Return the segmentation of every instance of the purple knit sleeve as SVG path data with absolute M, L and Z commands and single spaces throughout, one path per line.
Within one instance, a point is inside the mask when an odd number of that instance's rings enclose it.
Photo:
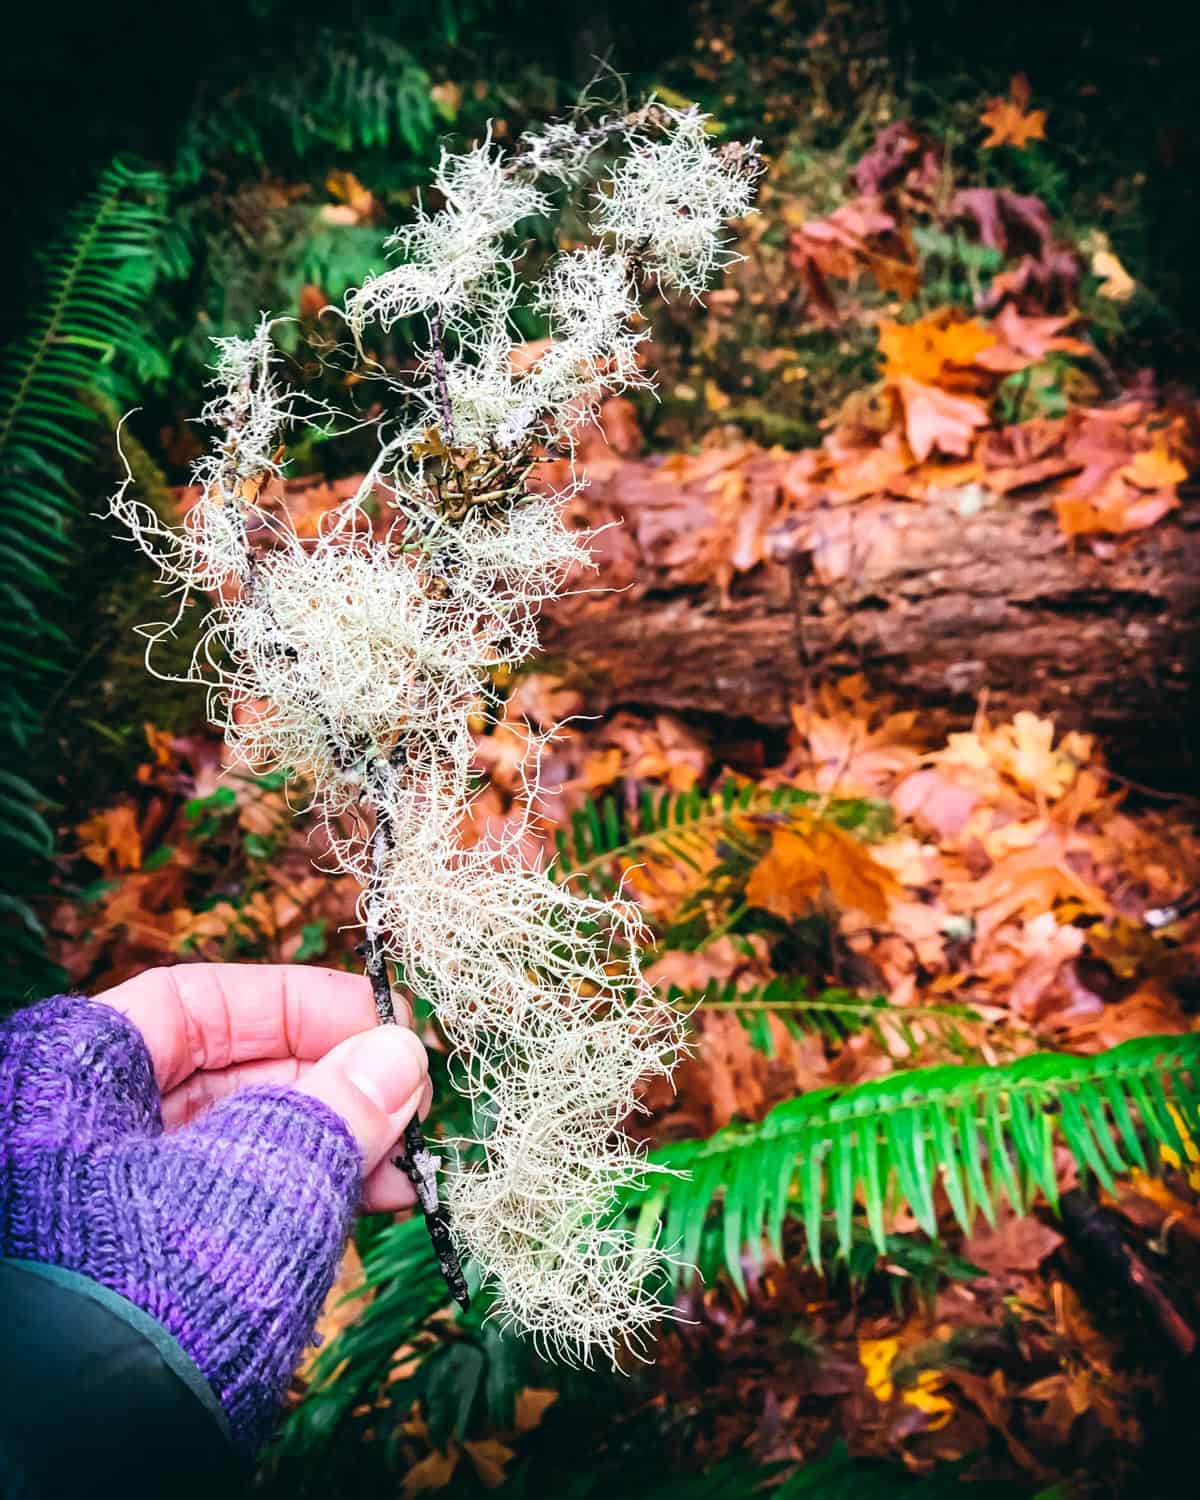
M 236 1443 L 251 1452 L 266 1435 L 333 1278 L 361 1186 L 361 1156 L 348 1127 L 327 1105 L 281 1086 L 249 1088 L 221 1102 L 179 1131 L 164 1135 L 150 1057 L 138 1030 L 107 1005 L 75 997 L 56 997 L 0 1022 L 0 1254 L 58 1265 L 90 1277 L 136 1304 L 168 1329 L 208 1380 L 227 1414 Z

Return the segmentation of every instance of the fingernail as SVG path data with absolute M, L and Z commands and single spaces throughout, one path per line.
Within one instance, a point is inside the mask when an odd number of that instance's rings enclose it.
M 389 1116 L 403 1107 L 408 1099 L 423 1088 L 429 1067 L 424 1048 L 413 1032 L 398 1026 L 386 1026 L 364 1034 L 350 1051 L 344 1065 L 347 1079 Z
M 426 1101 L 427 1095 L 431 1095 L 431 1087 L 427 1081 L 414 1090 L 403 1106 L 397 1113 L 395 1118 L 398 1125 L 403 1129 L 415 1117 L 423 1117 L 427 1111 L 428 1105 Z

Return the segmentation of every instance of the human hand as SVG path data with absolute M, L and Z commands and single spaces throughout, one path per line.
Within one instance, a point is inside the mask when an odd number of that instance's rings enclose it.
M 395 1000 L 398 1026 L 378 1026 L 369 981 L 346 972 L 298 965 L 203 964 L 153 968 L 96 997 L 125 1015 L 139 1030 L 148 1047 L 161 1097 L 164 1128 L 177 1129 L 209 1106 L 242 1088 L 263 1084 L 292 1085 L 327 1104 L 346 1121 L 364 1155 L 363 1207 L 370 1211 L 389 1211 L 413 1205 L 416 1196 L 407 1177 L 393 1162 L 403 1130 L 415 1112 L 424 1119 L 431 1099 L 427 1057 L 411 1026 L 411 1013 L 403 999 Z
M 172 1334 L 213 1388 L 240 1449 L 250 1453 L 264 1437 L 332 1281 L 357 1201 L 383 1209 L 412 1201 L 407 1179 L 389 1162 L 406 1123 L 428 1099 L 427 1059 L 418 1039 L 407 1026 L 376 1027 L 368 984 L 350 975 L 295 967 L 188 965 L 144 974 L 94 1000 L 62 995 L 0 1021 L 0 1255 L 57 1265 L 106 1286 L 149 1314 Z

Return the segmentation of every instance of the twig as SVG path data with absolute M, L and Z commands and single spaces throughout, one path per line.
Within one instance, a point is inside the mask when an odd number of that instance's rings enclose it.
M 404 1130 L 404 1153 L 393 1160 L 414 1187 L 442 1275 L 451 1294 L 463 1312 L 469 1308 L 470 1296 L 452 1236 L 448 1208 L 439 1198 L 437 1178 L 439 1160 L 430 1149 L 416 1114 Z M 376 800 L 376 826 L 370 841 L 373 877 L 368 896 L 368 913 L 363 951 L 365 972 L 371 984 L 379 1024 L 397 1024 L 394 1000 L 382 933 L 376 919 L 375 895 L 388 854 L 393 846 L 392 831 L 381 802 Z M 377 784 L 378 772 L 373 769 L 371 781 Z
M 438 1264 L 451 1294 L 464 1312 L 469 1308 L 469 1294 L 451 1232 L 448 1207 L 439 1200 L 437 1177 L 439 1159 L 430 1151 L 416 1114 L 404 1130 L 404 1153 L 393 1160 L 412 1184 L 421 1207 Z M 371 838 L 372 880 L 368 893 L 368 915 L 362 952 L 365 972 L 371 984 L 379 1024 L 396 1024 L 396 1015 L 382 932 L 376 919 L 376 896 L 386 858 L 393 844 L 391 826 L 384 812 L 382 796 L 373 797 L 377 822 Z M 331 723 L 325 724 L 331 754 L 339 769 L 346 772 L 359 758 L 337 735 Z M 242 580 L 247 593 L 253 596 L 259 588 L 257 560 L 247 542 Z M 368 777 L 368 789 L 377 792 L 391 765 L 381 758 L 373 762 Z M 274 645 L 281 655 L 295 655 L 295 650 L 281 635 Z
M 446 371 L 442 324 L 439 314 L 430 313 L 429 324 L 435 378 L 442 425 L 442 442 L 447 449 L 455 447 L 451 404 L 449 397 Z

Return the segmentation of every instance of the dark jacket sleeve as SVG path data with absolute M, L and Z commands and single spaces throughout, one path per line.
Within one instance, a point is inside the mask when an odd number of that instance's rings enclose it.
M 114 1293 L 75 1273 L 26 1261 L 0 1260 L 0 1315 L 6 1370 L 0 1402 L 0 1495 L 5 1500 L 89 1500 L 115 1496 L 123 1500 L 237 1498 L 245 1493 L 249 1476 L 229 1441 L 226 1420 L 209 1386 L 172 1337 L 142 1311 Z

